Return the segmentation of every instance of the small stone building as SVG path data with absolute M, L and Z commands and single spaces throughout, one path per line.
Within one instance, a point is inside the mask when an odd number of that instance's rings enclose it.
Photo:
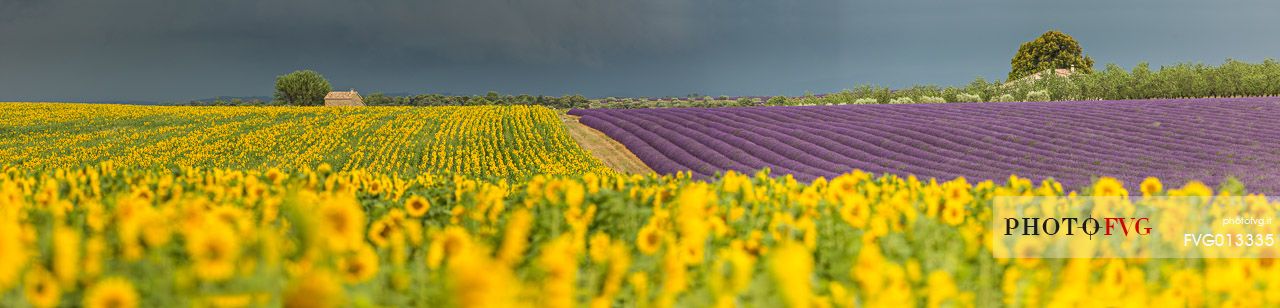
M 1068 69 L 1059 68 L 1057 69 L 1047 69 L 1024 77 L 1017 80 L 1007 82 L 1001 86 L 1006 87 L 1014 84 L 1023 83 L 1033 83 L 1042 79 L 1051 74 L 1061 77 L 1069 77 L 1075 73 L 1075 67 L 1073 66 Z
M 328 93 L 324 98 L 325 106 L 365 106 L 361 96 L 353 89 L 349 91 L 336 91 Z
M 1047 70 L 1035 73 L 1025 77 L 1020 80 L 1038 80 L 1043 79 L 1045 75 L 1052 74 L 1056 75 L 1059 77 L 1069 77 L 1075 73 L 1074 67 L 1069 69 L 1065 69 L 1059 68 L 1060 69 Z

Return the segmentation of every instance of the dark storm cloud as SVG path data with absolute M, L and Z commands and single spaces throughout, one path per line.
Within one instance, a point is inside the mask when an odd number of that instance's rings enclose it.
M 293 0 L 261 1 L 191 1 L 129 0 L 107 2 L 92 0 L 6 0 L 0 4 L 12 24 L 4 29 L 6 36 L 31 39 L 59 35 L 69 39 L 117 39 L 124 43 L 162 43 L 210 40 L 267 40 L 278 43 L 277 48 L 292 48 L 288 44 L 341 47 L 360 44 L 375 48 L 440 50 L 460 57 L 473 57 L 475 51 L 513 57 L 528 57 L 534 60 L 550 60 L 572 57 L 589 57 L 598 52 L 622 48 L 652 48 L 678 44 L 696 30 L 688 28 L 685 2 L 669 0 L 588 1 L 576 0 L 520 1 L 499 0 L 383 1 Z
M 0 0 L 0 100 L 95 100 L 118 99 L 175 100 L 222 95 L 261 95 L 270 93 L 274 76 L 305 67 L 324 73 L 338 88 L 353 87 L 364 91 L 477 93 L 489 90 L 552 95 L 579 93 L 594 96 L 713 94 L 760 95 L 832 91 L 866 82 L 897 86 L 918 83 L 959 84 L 978 76 L 1002 78 L 1017 44 L 1054 27 L 1074 35 L 1097 60 L 1130 66 L 1143 59 L 1157 65 L 1179 61 L 1216 63 L 1227 57 L 1249 60 L 1273 57 L 1280 48 L 1274 29 L 1280 28 L 1277 5 L 1264 1 L 1021 1 L 981 0 L 964 2 L 915 0 L 862 2 L 825 0 L 632 0 L 610 1 L 574 0 L 515 1 L 511 0 L 222 1 L 98 0 Z
M 688 5 L 682 1 L 660 0 L 598 1 L 564 0 L 536 1 L 478 0 L 413 1 L 168 1 L 146 0 L 105 1 L 87 0 L 19 1 L 4 0 L 0 41 L 5 41 L 1 66 L 5 92 L 38 97 L 102 97 L 117 96 L 182 98 L 185 90 L 207 93 L 262 92 L 261 85 L 246 89 L 235 81 L 218 79 L 239 75 L 261 82 L 293 68 L 312 67 L 336 77 L 351 75 L 347 82 L 375 86 L 361 80 L 376 72 L 391 71 L 402 75 L 417 70 L 437 76 L 469 73 L 472 68 L 500 65 L 527 66 L 574 66 L 599 67 L 607 54 L 662 53 L 677 50 L 699 35 L 699 29 L 691 26 Z M 17 86 L 32 76 L 50 84 Z M 37 94 L 24 88 L 43 89 Z M 201 91 L 206 87 L 223 92 Z M 108 89 L 113 86 L 130 92 Z

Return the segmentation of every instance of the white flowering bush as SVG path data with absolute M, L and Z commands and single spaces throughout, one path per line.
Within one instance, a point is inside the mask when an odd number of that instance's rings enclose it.
M 944 98 L 935 96 L 921 96 L 918 102 L 921 103 L 946 103 L 946 100 Z
M 912 104 L 916 102 L 911 98 L 909 97 L 897 97 L 899 98 L 894 98 L 889 101 L 889 104 Z
M 974 94 L 965 93 L 961 93 L 956 96 L 957 102 L 983 102 L 981 96 Z

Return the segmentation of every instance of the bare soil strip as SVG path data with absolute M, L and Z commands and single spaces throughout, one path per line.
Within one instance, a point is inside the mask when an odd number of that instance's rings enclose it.
M 599 131 L 580 123 L 577 116 L 562 114 L 560 117 L 572 138 L 608 167 L 620 172 L 635 174 L 645 174 L 654 172 L 627 148 L 620 143 Z

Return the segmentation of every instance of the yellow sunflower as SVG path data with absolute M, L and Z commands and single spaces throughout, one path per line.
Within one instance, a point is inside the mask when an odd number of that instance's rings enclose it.
M 942 214 L 942 218 L 943 222 L 953 226 L 958 225 L 964 222 L 966 213 L 967 211 L 963 205 L 948 205 L 943 208 Z
M 574 284 L 577 280 L 577 247 L 574 247 L 572 236 L 566 234 L 552 240 L 543 247 L 542 253 L 537 260 L 539 265 L 547 274 L 542 282 L 541 299 L 548 307 L 573 307 L 574 289 Z
M 588 254 L 593 262 L 602 263 L 607 259 L 609 250 L 612 244 L 609 235 L 598 232 L 590 237 L 588 248 Z
M 272 168 L 267 171 L 265 175 L 268 180 L 274 184 L 278 184 L 289 176 L 277 168 Z
M 218 295 L 210 295 L 202 298 L 196 303 L 201 303 L 193 306 L 208 307 L 219 307 L 223 308 L 242 307 L 253 307 L 254 297 L 249 294 L 220 294 Z
M 583 204 L 585 197 L 585 189 L 581 183 L 574 181 L 566 181 L 563 187 L 564 191 L 564 202 L 569 206 L 575 208 Z
M 1128 191 L 1124 188 L 1123 184 L 1117 179 L 1110 177 L 1101 177 L 1093 186 L 1092 195 L 1095 196 L 1120 197 L 1128 197 L 1129 195 Z
M 962 178 L 958 178 L 957 181 L 949 182 L 943 185 L 943 191 L 944 205 L 948 207 L 955 205 L 964 205 L 969 203 L 974 199 L 970 191 L 971 187 Z
M 354 253 L 344 257 L 338 261 L 338 266 L 345 281 L 350 284 L 355 284 L 364 282 L 370 280 L 377 273 L 379 266 L 378 256 L 371 247 L 366 245 L 358 249 Z
M 434 236 L 427 253 L 427 258 L 428 266 L 433 269 L 438 268 L 445 259 L 454 257 L 470 250 L 472 244 L 470 235 L 465 229 L 455 226 L 450 226 L 440 233 Z
M 15 221 L 7 220 L 0 220 L 0 290 L 7 290 L 18 278 L 27 261 L 27 257 L 26 248 L 23 243 L 21 226 Z
M 412 196 L 406 201 L 405 205 L 405 209 L 408 214 L 412 217 L 421 217 L 425 215 L 431 206 L 430 202 L 426 199 L 419 196 Z
M 92 236 L 86 241 L 85 246 L 84 257 L 82 261 L 83 265 L 83 274 L 85 278 L 94 278 L 102 272 L 104 260 L 104 256 L 107 246 L 105 239 L 101 236 Z
M 929 307 L 941 307 L 944 302 L 957 296 L 958 291 L 953 278 L 950 274 L 940 270 L 936 270 L 929 274 L 926 281 L 926 296 Z
M 322 163 L 317 167 L 316 172 L 321 174 L 325 174 L 329 173 L 333 171 L 333 169 L 331 165 L 327 163 Z
M 28 271 L 25 278 L 25 284 L 24 293 L 29 304 L 35 307 L 53 307 L 58 305 L 61 295 L 61 291 L 58 283 L 51 274 L 42 268 L 36 268 Z
M 769 257 L 769 268 L 776 282 L 781 287 L 780 291 L 789 307 L 809 307 L 812 301 L 811 278 L 813 267 L 812 255 L 803 246 L 793 243 L 785 243 Z
M 78 276 L 81 259 L 80 234 L 76 230 L 66 227 L 59 226 L 55 228 L 53 236 L 53 255 L 52 266 L 54 274 L 63 286 L 69 287 L 73 286 Z
M 643 254 L 650 255 L 657 252 L 661 244 L 663 236 L 662 231 L 651 225 L 646 225 L 640 229 L 637 235 L 637 247 Z
M 832 179 L 829 183 L 826 190 L 829 200 L 839 200 L 850 197 L 857 194 L 857 186 L 861 179 L 849 174 L 845 174 Z
M 236 262 L 240 253 L 240 243 L 234 231 L 223 223 L 210 221 L 203 229 L 191 230 L 187 235 L 186 248 L 191 257 L 196 274 L 200 279 L 210 281 L 219 281 L 227 279 L 234 275 L 236 267 Z
M 852 227 L 859 229 L 865 228 L 870 217 L 870 207 L 865 197 L 854 194 L 843 198 L 843 205 L 840 209 L 841 218 Z
M 283 294 L 284 307 L 293 308 L 307 308 L 340 307 L 345 303 L 345 295 L 342 287 L 336 278 L 330 273 L 319 271 L 314 271 L 293 279 Z
M 532 225 L 532 217 L 528 210 L 522 209 L 518 209 L 509 217 L 500 248 L 497 254 L 498 260 L 506 264 L 511 264 L 515 263 L 521 259 L 527 247 L 529 240 L 529 232 Z
M 1200 197 L 1209 197 L 1213 195 L 1213 190 L 1203 183 L 1198 181 L 1190 181 L 1181 188 L 1175 191 L 1170 191 L 1170 196 Z
M 1142 181 L 1140 185 L 1140 189 L 1144 196 L 1149 196 L 1153 195 L 1162 191 L 1163 187 L 1161 182 L 1157 178 L 1153 177 L 1148 177 Z
M 449 287 L 453 298 L 459 307 L 515 307 L 519 302 L 522 293 L 521 284 L 509 267 L 495 260 L 490 259 L 487 254 L 477 251 L 468 251 L 449 263 L 446 270 Z
M 371 224 L 368 233 L 369 240 L 377 247 L 385 247 L 389 244 L 394 243 L 398 243 L 403 240 L 403 236 L 400 232 L 399 228 L 392 220 L 385 218 L 376 221 Z
M 544 196 L 546 200 L 553 204 L 557 204 L 560 203 L 564 200 L 563 196 L 563 192 L 562 188 L 565 182 L 566 181 L 560 180 L 553 180 L 547 182 L 544 187 Z
M 131 282 L 119 277 L 112 277 L 100 281 L 88 289 L 85 294 L 83 303 L 84 307 L 93 308 L 130 308 L 139 306 L 139 296 Z
M 362 245 L 364 237 L 365 214 L 358 203 L 351 196 L 345 197 L 333 197 L 322 204 L 319 213 L 321 220 L 320 224 L 321 238 L 327 239 L 329 248 L 335 251 L 348 251 Z

